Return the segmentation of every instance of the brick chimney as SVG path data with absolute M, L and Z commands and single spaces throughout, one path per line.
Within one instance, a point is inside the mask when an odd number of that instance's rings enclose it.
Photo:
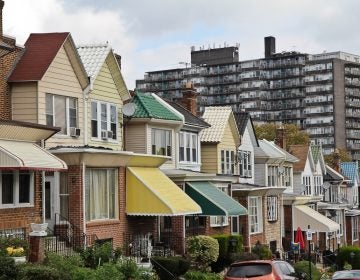
M 276 129 L 276 135 L 275 144 L 284 149 L 286 149 L 286 142 L 285 131 L 283 126 L 281 126 Z
M 334 170 L 337 170 L 335 171 L 340 172 L 340 154 L 338 149 L 336 147 L 335 150 L 333 154 L 333 166 Z
M 179 103 L 185 108 L 192 113 L 192 114 L 197 115 L 197 94 L 196 90 L 191 82 L 188 82 L 183 89 L 182 92 L 183 97 L 179 100 Z

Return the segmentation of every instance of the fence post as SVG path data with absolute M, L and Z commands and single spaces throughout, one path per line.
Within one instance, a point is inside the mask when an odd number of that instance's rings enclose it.
M 45 238 L 48 234 L 44 231 L 34 231 L 29 233 L 30 252 L 29 257 L 29 262 L 38 263 L 42 263 L 44 259 L 45 254 L 44 251 L 45 242 Z

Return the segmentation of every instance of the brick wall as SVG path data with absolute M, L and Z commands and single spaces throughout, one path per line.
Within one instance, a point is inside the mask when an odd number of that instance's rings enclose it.
M 26 228 L 28 234 L 30 230 L 30 223 L 37 222 L 42 219 L 42 214 L 41 209 L 42 201 L 41 172 L 36 172 L 34 178 L 35 178 L 34 183 L 34 207 L 26 207 L 14 208 L 0 209 L 0 230 L 11 229 Z

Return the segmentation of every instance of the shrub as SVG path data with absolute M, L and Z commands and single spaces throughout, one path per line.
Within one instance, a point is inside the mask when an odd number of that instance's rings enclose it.
M 125 278 L 124 274 L 119 271 L 119 267 L 117 267 L 117 265 L 110 263 L 105 263 L 105 264 L 97 269 L 95 273 L 96 277 L 96 279 L 105 279 L 123 280 L 128 279 L 130 278 Z
M 109 261 L 113 260 L 112 255 L 112 246 L 111 242 L 106 242 L 102 244 L 95 244 L 92 246 L 86 248 L 79 253 L 82 258 L 86 267 L 95 268 L 100 265 Z
M 241 252 L 243 253 L 232 254 L 231 257 L 231 263 L 235 262 L 246 261 L 255 260 L 259 259 L 259 256 L 257 254 L 250 252 Z
M 125 278 L 123 279 L 138 279 L 140 276 L 140 270 L 137 265 L 134 259 L 123 257 L 125 258 L 120 258 L 117 262 L 117 267 L 119 272 L 123 274 Z
M 221 280 L 222 278 L 221 276 L 214 273 L 205 273 L 197 271 L 188 271 L 184 276 L 185 280 Z
M 187 252 L 191 259 L 196 265 L 199 270 L 205 272 L 209 270 L 209 266 L 211 262 L 215 262 L 219 255 L 219 245 L 216 239 L 212 238 L 213 237 L 200 235 L 191 237 L 186 240 L 186 246 Z
M 18 268 L 15 264 L 14 260 L 11 258 L 3 256 L 0 256 L 0 280 L 9 280 L 16 279 L 18 274 Z
M 84 265 L 81 258 L 78 256 L 63 256 L 52 253 L 48 253 L 43 263 L 47 266 L 52 268 L 57 269 L 60 274 L 62 280 L 71 280 L 74 278 L 74 274 L 78 273 L 78 268 L 83 267 Z M 83 278 L 78 278 L 81 279 Z
M 29 246 L 29 244 L 27 240 L 18 238 L 8 237 L 10 238 L 0 238 L 0 255 L 2 255 L 23 256 L 28 254 Z
M 350 246 L 345 246 L 340 248 L 337 258 L 337 262 L 342 268 L 345 264 L 345 262 L 348 262 L 352 267 L 352 269 L 360 269 L 360 247 Z M 353 253 L 353 258 L 351 258 L 351 254 Z
M 298 278 L 302 278 L 302 275 L 305 275 L 305 280 L 309 280 L 310 279 L 309 274 L 309 262 L 307 261 L 300 261 L 294 264 L 294 266 L 295 272 Z M 311 262 L 311 279 L 314 280 L 319 280 L 321 276 L 321 274 L 315 265 Z
M 42 265 L 27 265 L 22 267 L 19 278 L 22 280 L 59 280 L 61 279 L 60 274 L 57 269 L 50 267 Z
M 187 260 L 181 257 L 152 257 L 151 260 L 152 265 L 161 280 L 166 280 L 172 278 L 173 276 L 177 277 L 184 274 L 188 270 L 190 266 L 190 262 Z
M 259 257 L 259 259 L 263 260 L 267 260 L 272 258 L 272 253 L 270 249 L 267 246 L 260 244 L 259 240 L 253 248 L 252 246 L 251 252 L 255 254 Z

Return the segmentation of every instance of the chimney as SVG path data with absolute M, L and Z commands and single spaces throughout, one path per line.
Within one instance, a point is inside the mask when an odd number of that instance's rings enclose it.
M 281 126 L 276 129 L 276 139 L 275 144 L 282 148 L 286 150 L 286 142 L 285 131 L 283 127 L 284 126 Z
M 179 101 L 180 104 L 185 108 L 192 113 L 192 114 L 197 115 L 197 95 L 196 90 L 191 82 L 187 82 L 185 86 L 182 91 L 182 97 Z
M 333 166 L 334 170 L 337 170 L 335 171 L 340 172 L 340 154 L 338 149 L 336 147 L 335 150 L 333 154 Z
M 274 54 L 276 53 L 275 37 L 271 36 L 269 36 L 264 38 L 265 48 L 265 58 L 269 58 Z

